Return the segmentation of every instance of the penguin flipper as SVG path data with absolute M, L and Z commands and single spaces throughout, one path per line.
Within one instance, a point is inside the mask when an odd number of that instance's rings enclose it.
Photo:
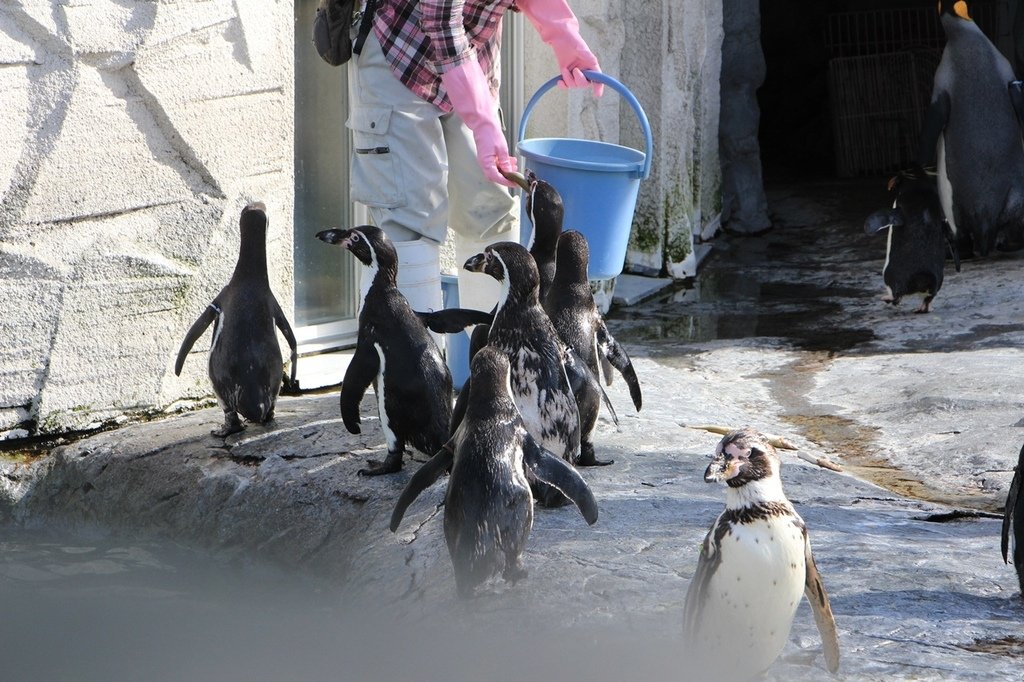
M 574 502 L 589 525 L 593 525 L 598 520 L 598 508 L 596 500 L 587 483 L 575 469 L 562 459 L 539 445 L 523 427 L 523 448 L 524 462 L 538 479 L 556 488 Z
M 918 166 L 925 167 L 934 165 L 938 140 L 946 126 L 950 112 L 950 97 L 948 92 L 941 91 L 934 94 L 925 115 L 922 128 L 918 158 Z
M 200 315 L 187 332 L 178 352 L 175 364 L 175 375 L 179 377 L 186 357 L 191 350 L 196 340 L 202 335 L 212 322 L 216 319 L 220 312 L 220 307 L 214 302 L 209 304 L 202 314 Z
M 451 469 L 454 458 L 454 444 L 455 438 L 453 437 L 429 460 L 421 466 L 411 478 L 397 501 L 391 517 L 389 528 L 393 533 L 397 530 L 409 505 L 417 498 L 422 491 L 429 487 L 442 475 Z
M 630 358 L 625 350 L 612 336 L 604 320 L 600 318 L 597 330 L 597 344 L 603 361 L 611 364 L 623 377 L 628 386 L 631 398 L 636 410 L 640 412 L 642 405 L 642 394 L 640 385 Z
M 817 627 L 822 638 L 823 650 L 827 668 L 830 672 L 835 673 L 839 667 L 840 652 L 836 627 L 828 596 L 813 558 L 809 537 L 805 528 L 804 532 L 805 546 L 805 595 L 811 607 Z
M 361 402 L 366 390 L 376 377 L 379 370 L 379 358 L 371 343 L 360 340 L 352 359 L 347 369 L 342 383 L 340 397 L 340 411 L 345 425 L 349 432 L 355 434 L 360 434 L 360 419 L 359 410 Z
M 685 600 L 683 623 L 684 636 L 691 641 L 698 631 L 711 579 L 721 560 L 721 554 L 716 550 L 717 544 L 713 539 L 720 522 L 716 521 L 708 532 L 700 548 L 696 570 L 688 588 Z
M 469 327 L 481 324 L 490 324 L 493 320 L 493 314 L 473 309 L 452 308 L 429 312 L 423 312 L 415 311 L 417 315 L 427 328 L 436 333 L 458 333 Z
M 290 364 L 291 368 L 290 375 L 290 381 L 294 385 L 296 377 L 297 365 L 297 342 L 294 333 L 290 324 L 278 302 L 275 299 L 274 304 L 275 308 L 274 315 L 274 320 L 276 325 L 288 343 L 290 350 Z
M 1005 563 L 1009 563 L 1008 556 L 1010 529 L 1021 488 L 1024 475 L 1024 447 L 1021 448 L 1020 459 L 1011 482 L 1005 506 L 1001 532 L 1001 553 Z M 1019 518 L 1014 521 L 1019 524 L 1024 524 L 1024 519 Z
M 960 272 L 961 268 L 960 255 L 957 243 L 958 241 L 953 231 L 951 226 L 947 220 L 943 219 L 942 222 L 942 227 L 943 233 L 952 255 L 956 272 Z

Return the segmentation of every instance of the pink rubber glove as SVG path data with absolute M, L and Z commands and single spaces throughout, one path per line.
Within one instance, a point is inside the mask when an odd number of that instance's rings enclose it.
M 560 88 L 592 86 L 594 96 L 599 97 L 603 94 L 604 84 L 587 81 L 581 70 L 601 71 L 597 59 L 580 35 L 578 21 L 565 0 L 516 0 L 516 4 L 534 26 L 545 43 L 552 47 L 561 72 L 562 79 L 559 83 Z
M 454 109 L 472 131 L 476 145 L 478 162 L 485 176 L 494 183 L 515 188 L 516 184 L 504 178 L 499 170 L 516 171 L 517 160 L 509 155 L 508 146 L 497 119 L 497 108 L 486 78 L 474 56 L 455 67 L 441 74 L 441 80 Z

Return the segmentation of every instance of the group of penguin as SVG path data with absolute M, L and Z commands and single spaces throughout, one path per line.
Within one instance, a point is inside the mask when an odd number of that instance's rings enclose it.
M 923 293 L 923 302 L 916 312 L 926 313 L 943 282 L 943 269 L 949 252 L 959 273 L 961 256 L 987 256 L 994 250 L 1014 251 L 1024 248 L 1024 80 L 1016 79 L 1011 65 L 971 19 L 966 0 L 939 0 L 938 10 L 947 41 L 935 74 L 932 97 L 925 116 L 917 165 L 893 177 L 888 184 L 894 206 L 871 214 L 863 226 L 869 235 L 888 228 L 888 245 L 882 277 L 888 290 L 884 300 L 897 305 L 904 296 Z M 1024 451 L 1022 447 L 1004 508 L 1001 542 L 1002 557 L 1007 564 L 1009 539 L 1012 526 L 1014 538 L 1013 560 L 1024 595 L 1024 495 L 1020 494 L 1024 475 Z
M 372 383 L 388 451 L 384 462 L 372 462 L 359 473 L 375 476 L 400 470 L 406 445 L 432 456 L 412 476 L 394 506 L 389 528 L 397 530 L 408 507 L 422 491 L 448 472 L 443 525 L 459 597 L 473 596 L 481 584 L 498 574 L 512 584 L 528 575 L 521 557 L 532 527 L 534 502 L 551 508 L 573 503 L 589 525 L 598 521 L 598 502 L 577 467 L 613 464 L 595 457 L 593 438 L 601 403 L 612 409 L 598 377 L 610 382 L 612 367 L 623 376 L 636 410 L 642 409 L 642 390 L 627 351 L 613 338 L 595 304 L 587 276 L 588 246 L 580 232 L 562 230 L 563 207 L 556 189 L 531 173 L 509 175 L 522 187 L 535 236 L 530 250 L 514 242 L 497 242 L 464 263 L 467 270 L 490 274 L 501 286 L 498 303 L 491 313 L 469 310 L 413 311 L 396 286 L 397 255 L 388 237 L 375 226 L 324 230 L 316 238 L 346 248 L 367 267 L 372 280 L 360 312 L 357 346 L 342 383 L 340 405 L 343 423 L 350 432 L 360 432 L 359 404 Z M 828 599 L 813 562 L 806 527 L 782 491 L 777 453 L 768 438 L 744 429 L 723 438 L 704 480 L 728 483 L 726 509 L 711 528 L 702 546 L 697 572 L 686 597 L 685 634 L 693 649 L 689 664 L 721 674 L 754 674 L 770 665 L 784 646 L 802 592 L 808 595 L 821 631 L 829 670 L 838 668 L 838 641 Z M 266 209 L 258 202 L 243 209 L 240 220 L 241 246 L 234 276 L 187 332 L 174 365 L 177 374 L 197 338 L 214 323 L 208 371 L 225 419 L 214 435 L 225 436 L 243 429 L 242 419 L 263 424 L 272 419 L 283 371 L 275 326 L 290 344 L 294 381 L 295 338 L 269 287 L 266 268 Z M 455 332 L 474 325 L 470 374 L 453 407 L 451 374 L 430 332 Z M 727 654 L 739 644 L 749 653 L 739 658 Z
M 1024 92 L 1008 61 L 971 19 L 966 0 L 940 0 L 938 10 L 947 41 L 934 77 L 933 93 L 924 120 L 916 165 L 892 178 L 888 184 L 893 207 L 871 213 L 863 226 L 868 235 L 889 229 L 883 279 L 888 291 L 883 301 L 897 305 L 905 295 L 923 294 L 923 302 L 915 312 L 926 313 L 942 285 L 947 251 L 952 255 L 956 271 L 960 272 L 960 259 L 976 253 L 984 258 L 994 250 L 1016 251 L 1024 246 Z
M 372 383 L 388 454 L 359 472 L 367 476 L 399 472 L 407 445 L 431 457 L 411 477 L 394 506 L 389 529 L 397 530 L 410 503 L 447 472 L 443 526 L 459 597 L 469 597 L 497 573 L 512 584 L 528 575 L 521 556 L 532 527 L 534 500 L 546 507 L 574 504 L 589 525 L 598 521 L 598 502 L 577 467 L 613 464 L 596 457 L 593 439 L 602 403 L 615 415 L 599 378 L 610 383 L 612 367 L 625 378 L 635 409 L 642 409 L 642 390 L 627 352 L 613 338 L 594 303 L 587 275 L 588 247 L 580 232 L 562 231 L 563 205 L 555 188 L 530 173 L 508 175 L 522 187 L 535 238 L 529 250 L 514 242 L 496 242 L 464 263 L 466 270 L 488 274 L 500 283 L 499 301 L 491 313 L 469 310 L 414 311 L 396 286 L 398 255 L 384 232 L 372 226 L 320 231 L 316 238 L 347 249 L 368 269 L 371 282 L 360 311 L 357 347 L 341 386 L 340 411 L 346 429 L 360 433 L 360 402 Z M 838 638 L 829 600 L 813 558 L 807 528 L 782 489 L 779 457 L 770 439 L 749 428 L 724 435 L 704 475 L 705 481 L 726 483 L 726 505 L 701 544 L 697 569 L 686 595 L 683 622 L 689 666 L 710 679 L 748 679 L 769 667 L 785 645 L 802 594 L 807 597 L 822 639 L 826 667 L 834 673 L 840 664 Z M 1017 117 L 1012 138 L 991 146 L 1006 152 L 987 180 L 969 166 L 986 147 L 972 147 L 958 131 L 979 123 L 963 103 L 960 49 L 977 56 L 984 36 L 969 21 L 963 1 L 941 0 L 940 13 L 949 41 L 939 68 L 926 131 L 938 152 L 938 185 L 919 168 L 894 178 L 889 187 L 895 196 L 893 208 L 871 215 L 864 226 L 868 233 L 890 228 L 884 277 L 892 304 L 911 293 L 924 293 L 923 313 L 940 288 L 947 246 L 956 257 L 968 236 L 983 257 L 995 246 L 1012 247 L 1024 227 L 1024 149 Z M 271 421 L 284 373 L 275 327 L 290 344 L 292 382 L 296 367 L 296 337 L 268 285 L 265 244 L 267 219 L 265 206 L 255 202 L 241 211 L 239 259 L 230 281 L 190 328 L 176 358 L 178 375 L 195 341 L 213 324 L 208 373 L 224 414 L 224 425 L 212 432 L 223 437 L 243 429 L 242 418 L 259 424 Z M 1001 545 L 1005 562 L 1012 530 L 1014 540 L 1013 561 L 1024 593 L 1024 448 L 1006 502 Z M 452 377 L 432 333 L 458 333 L 472 326 L 470 377 L 452 405 Z M 1007 129 L 1005 117 L 984 121 L 988 132 Z M 1006 111 L 1024 120 L 1024 94 Z M 975 199 L 999 195 L 1003 203 Z M 991 189 L 997 179 L 1006 187 Z

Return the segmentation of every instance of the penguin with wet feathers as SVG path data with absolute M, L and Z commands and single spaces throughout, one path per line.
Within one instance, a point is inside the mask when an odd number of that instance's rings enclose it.
M 379 416 L 389 452 L 383 462 L 369 461 L 369 468 L 359 470 L 362 475 L 377 475 L 398 472 L 402 467 L 405 446 L 410 445 L 428 456 L 435 454 L 448 439 L 451 416 L 452 379 L 441 352 L 427 329 L 397 287 L 398 260 L 394 246 L 384 232 L 377 227 L 366 225 L 347 230 L 331 229 L 316 233 L 317 239 L 346 248 L 371 271 L 372 280 L 359 315 L 359 326 L 356 350 L 344 376 L 340 397 L 341 416 L 350 433 L 360 433 L 359 405 L 366 390 L 372 383 L 377 399 Z
M 965 0 L 939 0 L 940 20 L 946 36 L 946 44 L 935 75 L 932 95 L 923 126 L 918 162 L 921 167 L 937 165 L 939 194 L 945 215 L 957 237 L 962 257 L 969 257 L 973 251 L 986 257 L 993 248 L 1015 250 L 1024 246 L 1024 144 L 1012 97 L 1013 70 L 1009 63 L 971 19 Z
M 638 412 L 642 406 L 642 394 L 635 370 L 626 351 L 613 337 L 595 303 L 588 276 L 589 248 L 585 237 L 578 231 L 571 230 L 562 233 L 558 240 L 555 276 L 543 306 L 562 341 L 574 351 L 595 381 L 604 367 L 611 366 L 620 372 L 627 384 L 635 408 Z M 576 395 L 581 417 L 581 456 L 577 466 L 612 464 L 612 460 L 598 460 L 594 454 L 593 435 L 603 392 L 599 385 L 595 387 L 588 385 L 586 389 Z M 612 375 L 606 370 L 606 380 L 611 383 Z
M 506 581 L 514 583 L 528 574 L 521 557 L 533 523 L 533 501 L 526 471 L 571 498 L 589 525 L 598 519 L 598 507 L 590 488 L 575 469 L 559 457 L 540 446 L 524 425 L 512 394 L 510 365 L 506 354 L 488 345 L 472 359 L 470 397 L 466 414 L 449 443 L 413 475 L 396 504 L 390 522 L 391 531 L 396 531 L 408 506 L 446 471 L 450 470 L 444 505 L 444 532 L 453 566 L 459 597 L 471 597 L 481 583 L 500 572 Z
M 1005 505 L 1001 533 L 1001 551 L 1004 563 L 1008 563 L 1009 540 L 1012 526 L 1013 544 L 1012 558 L 1017 573 L 1021 595 L 1024 600 L 1024 495 L 1020 492 L 1024 484 L 1024 447 L 1022 447 L 1019 456 L 1019 460 L 1014 472 Z
M 198 339 L 212 323 L 214 328 L 208 363 L 208 373 L 215 393 L 224 412 L 224 425 L 212 431 L 213 435 L 223 437 L 245 429 L 240 416 L 251 422 L 263 424 L 273 420 L 277 398 L 283 382 L 283 364 L 276 329 L 280 330 L 290 347 L 290 381 L 294 384 L 297 365 L 297 345 L 293 331 L 270 287 L 267 269 L 266 237 L 268 222 L 265 204 L 255 201 L 241 211 L 239 256 L 231 279 L 188 330 L 176 357 L 175 374 L 180 375 L 186 357 Z
M 483 252 L 468 259 L 464 266 L 469 271 L 486 273 L 498 280 L 501 287 L 497 309 L 487 337 L 488 344 L 505 353 L 510 362 L 512 394 L 528 431 L 547 449 L 573 464 L 578 462 L 580 455 L 580 424 L 579 411 L 565 369 L 568 352 L 538 301 L 539 275 L 535 260 L 525 248 L 514 242 L 501 242 L 488 246 Z M 568 503 L 567 499 L 555 489 L 542 483 L 532 482 L 539 502 L 545 506 L 556 506 Z M 452 423 L 453 430 L 459 425 L 460 415 L 455 414 Z M 470 375 L 467 384 L 471 385 L 474 380 Z
M 773 663 L 785 646 L 802 593 L 808 598 L 822 641 L 826 665 L 830 672 L 838 670 L 840 656 L 836 627 L 829 600 L 813 558 L 806 526 L 785 495 L 779 475 L 780 459 L 766 436 L 750 428 L 729 433 L 718 443 L 714 457 L 704 474 L 705 481 L 727 483 L 726 508 L 712 525 L 700 549 L 697 569 L 687 593 L 684 610 L 684 633 L 690 661 L 697 672 L 693 679 L 747 680 L 760 674 Z
M 865 220 L 864 229 L 867 234 L 875 234 L 883 230 L 888 230 L 886 258 L 883 268 L 883 279 L 888 291 L 885 301 L 897 306 L 905 295 L 922 294 L 925 298 L 916 313 L 929 313 L 931 303 L 943 284 L 947 246 L 952 255 L 956 272 L 960 271 L 959 252 L 955 237 L 943 214 L 935 184 L 923 169 L 917 168 L 898 174 L 889 181 L 888 188 L 894 199 L 894 208 L 875 212 Z

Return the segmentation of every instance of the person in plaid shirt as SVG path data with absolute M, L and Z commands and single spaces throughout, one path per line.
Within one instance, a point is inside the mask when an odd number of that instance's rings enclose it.
M 392 239 L 399 254 L 399 287 L 417 311 L 437 310 L 441 307 L 439 248 L 450 226 L 455 235 L 456 258 L 460 264 L 492 242 L 518 239 L 518 200 L 505 188 L 513 186 L 500 172 L 517 169 L 502 132 L 496 97 L 499 85 L 501 20 L 507 9 L 522 11 L 553 50 L 562 75 L 561 87 L 592 87 L 599 97 L 604 86 L 586 81 L 583 69 L 599 70 L 598 61 L 580 35 L 578 22 L 565 0 L 376 0 L 371 30 L 361 52 L 349 62 L 350 114 L 347 125 L 353 131 L 354 147 L 351 177 L 352 199 L 368 206 L 372 221 Z M 496 282 L 485 275 L 462 272 L 459 278 L 460 305 L 489 311 L 497 299 Z

